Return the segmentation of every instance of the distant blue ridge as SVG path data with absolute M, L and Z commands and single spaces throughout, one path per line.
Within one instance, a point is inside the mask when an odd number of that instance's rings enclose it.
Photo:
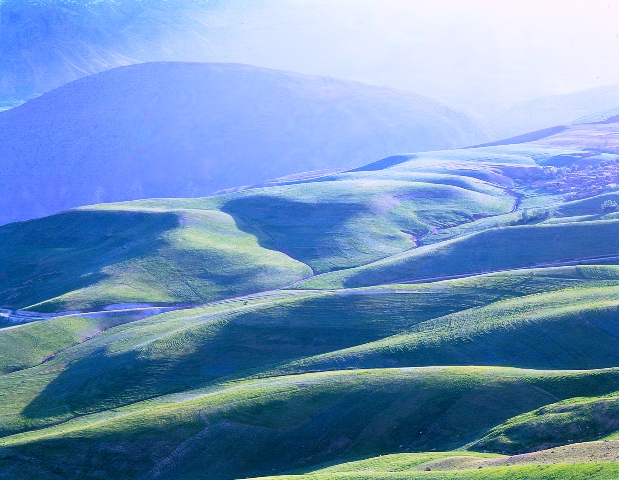
M 351 172 L 372 171 L 376 171 L 386 169 L 396 165 L 401 164 L 418 157 L 415 155 L 393 155 L 371 163 L 348 171 L 347 173 Z
M 556 126 L 524 134 L 499 141 L 475 145 L 468 147 L 464 147 L 464 149 L 479 148 L 483 147 L 507 145 L 525 143 L 536 141 L 562 132 L 570 128 L 566 126 Z

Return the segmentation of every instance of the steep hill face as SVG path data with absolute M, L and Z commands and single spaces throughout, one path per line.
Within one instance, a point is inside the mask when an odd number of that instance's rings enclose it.
M 421 96 L 350 82 L 231 64 L 153 63 L 118 68 L 73 82 L 0 115 L 0 163 L 9 174 L 0 177 L 0 224 L 54 213 L 73 207 L 97 203 L 155 197 L 201 197 L 221 189 L 260 182 L 277 177 L 303 171 L 354 167 L 397 152 L 461 147 L 484 138 L 482 130 L 464 114 Z

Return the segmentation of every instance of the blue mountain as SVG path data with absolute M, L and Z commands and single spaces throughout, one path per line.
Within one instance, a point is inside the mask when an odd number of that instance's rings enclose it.
M 291 174 L 316 170 L 352 168 L 397 153 L 456 148 L 488 140 L 483 129 L 466 115 L 428 98 L 387 88 L 234 64 L 213 64 L 162 62 L 120 67 L 71 82 L 15 108 L 0 113 L 0 163 L 6 175 L 0 176 L 0 224 L 52 214 L 69 208 L 96 203 L 156 197 L 197 197 L 236 186 L 248 185 Z

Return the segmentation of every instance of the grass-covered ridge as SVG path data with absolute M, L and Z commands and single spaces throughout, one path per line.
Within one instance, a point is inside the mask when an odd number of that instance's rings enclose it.
M 617 316 L 619 309 L 619 286 L 614 280 L 603 286 L 588 281 L 582 286 L 535 294 L 494 302 L 489 305 L 471 308 L 416 324 L 407 331 L 383 339 L 301 360 L 284 367 L 282 371 L 298 371 L 389 366 L 454 365 L 510 365 L 526 368 L 598 368 L 615 366 L 619 361 L 616 346 L 619 330 Z
M 496 271 L 539 266 L 557 266 L 592 261 L 604 261 L 619 262 L 619 221 L 609 220 L 550 225 L 545 224 L 513 226 L 487 230 L 459 238 L 422 247 L 359 267 L 321 275 L 298 284 L 300 288 L 336 288 L 365 286 L 402 281 L 447 278 L 460 275 L 472 275 Z
M 27 461 L 24 466 L 41 475 L 59 469 L 77 478 L 94 463 L 104 476 L 120 468 L 129 475 L 178 475 L 182 478 L 236 478 L 285 469 L 298 468 L 341 458 L 410 450 L 416 451 L 445 450 L 462 447 L 492 427 L 522 412 L 538 408 L 555 398 L 569 398 L 585 394 L 604 394 L 619 390 L 619 376 L 615 369 L 584 372 L 572 371 L 543 371 L 474 367 L 424 368 L 320 373 L 228 384 L 225 388 L 192 391 L 80 418 L 55 426 L 2 438 L 0 445 L 6 453 L 2 463 L 9 466 L 17 458 L 37 458 L 36 463 Z M 113 452 L 114 464 L 104 461 Z M 75 453 L 69 457 L 62 454 L 68 449 Z
M 616 461 L 616 451 L 618 447 L 617 442 L 588 442 L 560 448 L 546 450 L 527 455 L 505 456 L 462 451 L 395 454 L 344 463 L 312 471 L 306 474 L 263 477 L 272 480 L 334 480 L 353 479 L 357 480 L 392 479 L 520 479 L 614 479 L 619 473 L 619 465 Z
M 519 143 L 460 150 L 401 155 L 342 173 L 292 176 L 206 198 L 151 199 L 86 207 L 39 220 L 0 227 L 0 314 L 5 328 L 0 329 L 0 478 L 211 478 L 224 480 L 286 474 L 290 479 L 477 478 L 616 478 L 619 395 L 619 211 L 615 186 L 590 182 L 618 170 L 614 156 L 582 148 Z
M 29 324 L 19 328 L 0 332 L 0 349 L 9 366 L 15 366 L 15 336 L 21 329 L 19 353 L 35 352 L 20 364 L 32 369 L 0 378 L 0 385 L 10 406 L 4 418 L 0 407 L 0 430 L 9 433 L 68 419 L 81 414 L 113 408 L 156 396 L 250 375 L 266 376 L 271 372 L 342 368 L 402 365 L 469 364 L 476 351 L 479 359 L 479 341 L 471 343 L 464 357 L 454 358 L 452 348 L 423 357 L 414 351 L 406 353 L 406 343 L 393 343 L 400 357 L 391 353 L 376 355 L 373 345 L 389 344 L 416 327 L 433 336 L 430 325 L 441 325 L 442 319 L 460 315 L 464 320 L 474 311 L 487 309 L 490 320 L 505 302 L 516 302 L 512 308 L 518 313 L 518 299 L 528 304 L 538 304 L 551 312 L 572 290 L 588 300 L 615 289 L 615 267 L 571 267 L 492 275 L 423 285 L 390 285 L 374 288 L 328 292 L 292 290 L 255 295 L 213 303 L 208 306 L 171 312 L 111 328 L 79 344 L 72 335 L 68 341 L 55 322 L 65 322 L 62 318 Z M 563 339 L 572 343 L 564 356 L 574 368 L 612 365 L 613 345 L 609 344 L 606 350 L 586 352 L 574 336 Z M 56 341 L 55 356 L 41 365 L 36 364 L 52 353 L 36 354 L 52 340 Z M 546 349 L 545 336 L 530 338 L 529 348 Z M 518 358 L 513 347 L 510 359 L 517 363 L 530 362 L 527 349 Z M 555 303 L 544 303 L 542 292 L 557 292 Z M 527 366 L 547 368 L 549 364 L 534 359 Z M 360 353 L 340 358 L 347 348 Z M 97 313 L 78 317 L 82 323 Z M 458 342 L 457 336 L 444 342 Z
M 278 251 L 261 247 L 256 236 L 239 230 L 233 218 L 219 211 L 123 211 L 84 210 L 69 212 L 42 219 L 0 227 L 0 244 L 2 291 L 0 302 L 8 306 L 45 311 L 58 311 L 95 308 L 112 304 L 137 302 L 174 304 L 179 303 L 199 304 L 217 299 L 281 287 L 311 274 L 310 268 Z

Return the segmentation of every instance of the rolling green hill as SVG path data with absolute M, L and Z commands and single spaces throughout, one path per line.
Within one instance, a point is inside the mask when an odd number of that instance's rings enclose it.
M 11 410 L 27 414 L 0 420 L 0 431 L 15 432 L 28 427 L 34 421 L 28 413 L 43 407 L 44 413 L 35 415 L 37 425 L 45 425 L 83 413 L 97 411 L 224 380 L 249 375 L 263 376 L 274 369 L 288 368 L 287 364 L 316 356 L 375 341 L 389 341 L 393 335 L 459 311 L 493 304 L 504 299 L 522 297 L 538 292 L 561 291 L 569 286 L 579 285 L 586 291 L 585 286 L 617 282 L 585 279 L 574 267 L 547 277 L 544 272 L 533 272 L 527 275 L 498 275 L 426 285 L 397 285 L 374 289 L 327 292 L 282 291 L 278 293 L 261 294 L 213 303 L 204 307 L 170 312 L 143 319 L 120 325 L 80 342 L 75 332 L 95 314 L 84 314 L 31 323 L 16 329 L 0 330 L 0 346 L 6 354 L 6 372 L 15 370 L 17 365 L 31 368 L 0 378 L 0 386 L 4 391 Z M 72 327 L 70 336 L 63 327 L 67 324 Z
M 112 304 L 132 302 L 155 303 L 183 303 L 198 304 L 217 299 L 281 287 L 312 274 L 308 267 L 282 253 L 261 247 L 257 237 L 240 230 L 232 217 L 217 211 L 114 211 L 82 210 L 69 212 L 42 219 L 0 227 L 0 245 L 2 289 L 0 302 L 10 307 L 29 308 L 37 311 L 74 310 L 91 309 Z
M 229 384 L 220 388 L 192 391 L 83 417 L 59 425 L 2 438 L 0 444 L 5 456 L 0 460 L 3 470 L 21 457 L 31 475 L 46 476 L 68 471 L 74 476 L 92 476 L 93 469 L 100 476 L 110 476 L 120 469 L 128 476 L 150 477 L 176 475 L 182 478 L 236 478 L 286 468 L 297 468 L 345 457 L 352 458 L 396 451 L 460 448 L 490 428 L 522 412 L 537 408 L 559 398 L 599 394 L 619 390 L 619 375 L 616 369 L 591 371 L 540 371 L 478 367 L 425 368 L 319 373 Z
M 261 477 L 292 480 L 455 478 L 486 479 L 615 479 L 619 473 L 619 350 L 619 196 L 619 164 L 613 153 L 574 143 L 574 138 L 591 139 L 601 132 L 587 125 L 560 129 L 534 141 L 449 151 L 397 155 L 344 173 L 292 176 L 206 198 L 151 199 L 86 207 L 45 218 L 0 227 L 0 308 L 0 404 L 0 478 L 132 478 L 231 479 Z
M 451 179 L 445 178 L 445 184 L 410 181 L 337 181 L 281 186 L 198 200 L 142 201 L 76 210 L 42 219 L 0 227 L 0 303 L 10 308 L 26 308 L 38 311 L 87 310 L 110 304 L 131 302 L 199 304 L 218 299 L 283 287 L 317 272 L 356 266 L 415 247 L 417 238 L 432 229 L 467 222 L 470 218 L 510 211 L 513 201 L 499 189 L 486 186 L 493 195 L 477 191 L 483 189 L 474 182 L 467 188 L 450 185 Z
M 282 368 L 285 372 L 387 366 L 451 365 L 510 365 L 525 368 L 573 368 L 582 369 L 615 366 L 619 360 L 616 344 L 619 334 L 618 310 L 619 306 L 619 285 L 613 280 L 610 286 L 596 286 L 589 284 L 582 287 L 573 287 L 553 292 L 549 291 L 508 300 L 498 301 L 486 306 L 468 309 L 416 324 L 406 331 L 399 334 L 346 349 L 303 359 Z
M 476 450 L 485 449 L 507 451 L 511 453 L 519 453 L 530 450 L 541 445 L 548 447 L 568 444 L 574 442 L 573 438 L 591 441 L 611 435 L 615 437 L 619 430 L 618 405 L 619 398 L 616 394 L 609 396 L 576 398 L 548 405 L 522 415 L 517 416 L 502 424 L 488 431 L 490 432 L 469 447 Z M 619 456 L 619 451 L 615 451 L 615 456 Z
M 37 365 L 50 360 L 57 353 L 76 344 L 81 343 L 115 326 L 139 320 L 160 313 L 164 309 L 156 308 L 125 309 L 116 311 L 108 311 L 79 315 L 68 315 L 54 318 L 47 320 L 12 326 L 0 330 L 0 350 L 2 354 L 0 361 L 0 374 L 8 373 Z
M 472 275 L 501 270 L 539 266 L 556 266 L 589 261 L 593 259 L 604 262 L 608 256 L 611 262 L 619 262 L 619 221 L 602 221 L 566 223 L 555 225 L 550 224 L 526 225 L 490 229 L 468 236 L 430 245 L 396 255 L 362 266 L 319 276 L 298 284 L 298 288 L 333 288 L 356 287 L 403 281 L 446 278 L 461 275 Z
M 273 480 L 330 480 L 351 479 L 360 480 L 383 479 L 515 479 L 603 479 L 615 479 L 619 473 L 619 466 L 616 462 L 617 442 L 604 442 L 590 442 L 542 451 L 527 455 L 508 456 L 474 453 L 461 451 L 412 453 L 387 455 L 354 462 L 349 462 L 313 471 L 304 475 L 286 475 L 270 477 L 263 477 Z

